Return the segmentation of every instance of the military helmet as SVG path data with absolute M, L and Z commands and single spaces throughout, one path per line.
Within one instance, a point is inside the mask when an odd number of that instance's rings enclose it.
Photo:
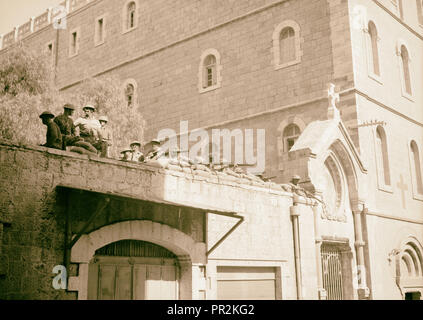
M 38 117 L 43 118 L 54 118 L 54 114 L 52 112 L 48 111 L 45 111 Z

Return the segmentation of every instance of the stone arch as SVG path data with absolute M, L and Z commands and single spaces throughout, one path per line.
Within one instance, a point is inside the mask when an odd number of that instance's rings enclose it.
M 192 287 L 192 265 L 204 265 L 206 261 L 206 247 L 204 243 L 195 242 L 191 237 L 180 231 L 166 225 L 146 220 L 132 220 L 130 221 L 120 222 L 105 226 L 81 237 L 75 244 L 71 251 L 71 263 L 79 263 L 79 276 L 69 278 L 69 291 L 78 291 L 78 298 L 82 300 L 87 299 L 88 283 L 88 266 L 96 251 L 108 244 L 122 240 L 135 240 L 146 241 L 157 244 L 169 250 L 177 256 L 180 265 L 185 274 L 181 276 L 181 299 L 191 299 Z
M 359 199 L 358 186 L 358 181 L 356 171 L 352 160 L 350 154 L 346 149 L 343 143 L 338 139 L 333 143 L 329 149 L 335 154 L 337 159 L 341 165 L 343 173 L 344 173 L 346 181 L 348 188 L 350 202 L 352 207 L 354 207 Z
M 423 295 L 423 248 L 417 237 L 411 235 L 400 242 L 396 253 L 396 281 L 403 297 L 408 292 L 418 291 Z

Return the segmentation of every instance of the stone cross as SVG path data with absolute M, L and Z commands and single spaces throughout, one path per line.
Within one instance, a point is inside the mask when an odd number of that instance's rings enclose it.
M 332 83 L 329 84 L 328 93 L 329 102 L 328 113 L 328 118 L 331 119 L 340 119 L 340 114 L 338 109 L 337 108 L 336 103 L 340 101 L 340 95 L 337 93 L 335 93 L 335 85 Z
M 400 174 L 400 180 L 397 184 L 397 187 L 401 190 L 402 202 L 403 208 L 406 209 L 405 200 L 405 191 L 409 190 L 408 189 L 408 186 L 404 183 L 402 174 L 401 176 Z

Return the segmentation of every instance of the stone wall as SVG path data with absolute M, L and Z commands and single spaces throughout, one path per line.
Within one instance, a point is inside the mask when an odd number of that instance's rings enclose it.
M 223 173 L 201 174 L 197 170 L 175 166 L 167 168 L 149 165 L 125 163 L 120 161 L 84 156 L 42 147 L 15 146 L 4 141 L 0 145 L 0 220 L 2 227 L 1 256 L 0 297 L 6 299 L 77 299 L 75 293 L 52 289 L 53 267 L 64 264 L 64 251 L 67 211 L 71 217 L 71 228 L 74 234 L 81 229 L 95 210 L 100 195 L 112 197 L 110 206 L 103 215 L 93 221 L 87 232 L 95 231 L 104 226 L 130 220 L 146 220 L 170 227 L 170 230 L 179 230 L 188 235 L 192 241 L 210 249 L 238 220 L 231 218 L 226 220 L 218 214 L 208 213 L 208 229 L 204 229 L 205 212 L 235 212 L 245 220 L 212 254 L 211 259 L 244 259 L 253 261 L 259 259 L 283 262 L 285 267 L 283 271 L 285 297 L 295 297 L 295 289 L 291 225 L 289 208 L 292 204 L 292 194 L 287 186 L 232 177 Z M 303 205 L 303 234 L 304 258 L 311 259 L 308 249 L 313 247 L 312 217 L 309 200 L 302 199 L 309 205 Z M 72 278 L 78 275 L 77 265 L 70 265 L 69 274 Z M 304 276 L 312 284 L 316 274 L 308 271 Z M 171 237 L 178 232 L 171 232 L 167 237 Z M 170 242 L 185 241 L 176 238 Z M 174 214 L 180 215 L 179 221 Z

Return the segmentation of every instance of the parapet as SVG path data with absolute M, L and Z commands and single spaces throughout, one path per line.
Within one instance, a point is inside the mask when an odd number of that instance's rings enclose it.
M 10 46 L 19 41 L 24 39 L 28 36 L 52 24 L 54 20 L 54 18 L 60 14 L 60 11 L 54 10 L 50 8 L 40 15 L 36 17 L 32 17 L 25 23 L 19 26 L 16 26 L 13 31 L 0 36 L 0 50 L 4 49 Z M 67 14 L 69 14 L 76 11 L 93 2 L 99 0 L 66 0 L 61 3 L 57 6 L 63 6 L 66 10 Z

